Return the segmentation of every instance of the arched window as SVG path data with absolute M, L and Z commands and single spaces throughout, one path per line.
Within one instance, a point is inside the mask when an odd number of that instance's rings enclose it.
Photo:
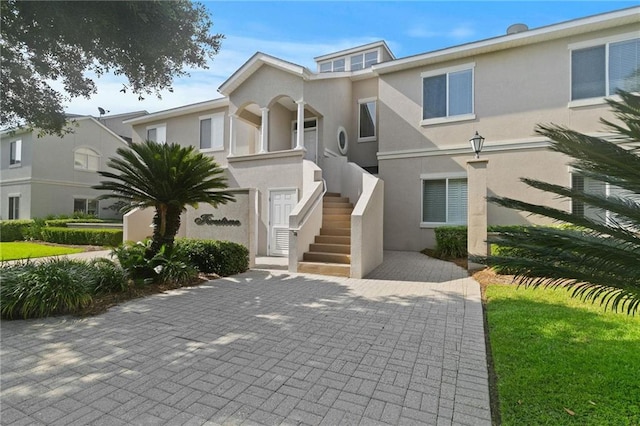
M 82 148 L 77 148 L 74 152 L 74 169 L 93 171 L 97 171 L 99 167 L 100 163 L 100 155 L 95 151 L 89 148 L 84 147 Z

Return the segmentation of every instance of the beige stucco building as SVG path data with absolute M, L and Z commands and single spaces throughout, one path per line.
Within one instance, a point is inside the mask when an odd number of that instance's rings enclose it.
M 123 125 L 123 121 L 146 114 L 146 110 L 131 113 L 105 116 L 96 118 L 89 116 L 75 116 L 69 120 L 72 131 L 61 136 L 53 135 L 41 135 L 38 129 L 25 128 L 3 131 L 0 135 L 0 219 L 19 219 L 42 218 L 52 215 L 70 215 L 76 212 L 92 215 L 102 218 L 115 218 L 121 216 L 116 208 L 110 208 L 114 201 L 95 199 L 102 193 L 91 188 L 101 180 L 96 171 L 105 169 L 107 160 L 114 156 L 118 147 L 125 147 L 130 138 L 131 126 Z
M 469 204 L 483 201 L 469 192 L 467 161 L 474 158 L 468 140 L 478 131 L 486 140 L 481 157 L 489 162 L 482 169 L 487 194 L 520 198 L 536 203 L 571 209 L 571 205 L 521 184 L 521 176 L 569 186 L 573 180 L 567 159 L 548 150 L 549 142 L 535 133 L 537 123 L 557 123 L 585 133 L 608 137 L 598 119 L 612 117 L 604 100 L 618 89 L 640 92 L 640 7 L 636 7 L 534 29 L 514 24 L 503 36 L 404 58 L 396 58 L 383 41 L 316 57 L 317 68 L 313 70 L 258 52 L 220 86 L 222 98 L 130 119 L 134 142 L 147 139 L 195 146 L 224 166 L 230 186 L 247 195 L 241 204 L 252 213 L 229 210 L 212 214 L 244 217 L 250 230 L 241 234 L 253 255 L 288 255 L 290 270 L 319 270 L 309 263 L 348 263 L 350 270 L 332 272 L 361 277 L 382 260 L 382 249 L 417 250 L 434 246 L 434 229 L 439 226 L 468 223 Z M 545 223 L 543 219 L 488 205 L 485 221 L 490 224 Z M 193 220 L 185 220 L 184 234 L 195 235 Z M 335 198 L 320 202 L 327 191 Z

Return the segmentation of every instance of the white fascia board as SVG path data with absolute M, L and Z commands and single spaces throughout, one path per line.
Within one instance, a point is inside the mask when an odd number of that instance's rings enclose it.
M 153 113 L 132 119 L 123 121 L 124 124 L 135 125 L 143 124 L 175 117 L 188 114 L 195 113 L 212 109 L 227 107 L 229 103 L 228 98 L 219 98 L 211 100 L 170 109 Z
M 640 7 L 633 7 L 627 9 L 564 22 L 509 35 L 505 35 L 430 52 L 396 60 L 377 64 L 371 67 L 379 74 L 383 74 L 446 61 L 515 47 L 522 46 L 569 36 L 640 22 Z
M 395 59 L 395 57 L 384 40 L 380 40 L 375 42 L 364 45 L 358 46 L 340 51 L 331 53 L 316 57 L 313 59 L 317 62 L 321 62 L 335 58 L 349 55 L 353 53 L 361 52 L 366 50 L 370 50 L 378 47 L 382 47 L 389 53 L 391 57 Z

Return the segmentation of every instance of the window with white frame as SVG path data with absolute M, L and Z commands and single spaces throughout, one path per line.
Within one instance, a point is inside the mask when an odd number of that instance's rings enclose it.
M 74 198 L 73 211 L 75 213 L 81 213 L 87 215 L 97 216 L 98 208 L 98 201 L 94 199 L 80 198 Z
M 640 38 L 626 40 L 611 42 L 580 48 L 574 48 L 571 52 L 571 101 L 615 95 L 618 90 L 633 92 L 640 92 Z
M 638 195 L 614 185 L 594 179 L 590 177 L 581 175 L 576 173 L 572 173 L 571 178 L 571 188 L 591 195 L 596 195 L 602 197 L 615 197 L 631 199 L 640 203 L 640 198 Z M 615 213 L 595 207 L 580 200 L 571 198 L 571 212 L 576 215 L 581 217 L 585 217 L 596 222 L 610 224 L 614 222 L 620 223 L 620 219 Z
M 146 140 L 152 141 L 163 144 L 166 143 L 166 125 L 162 124 L 163 125 L 159 125 L 147 127 L 147 131 Z
M 372 141 L 376 140 L 376 98 L 370 98 L 368 99 L 362 99 L 358 101 L 359 105 L 359 127 L 358 140 L 359 142 Z
M 467 177 L 452 177 L 438 178 L 422 177 L 422 224 L 467 224 Z
M 474 63 L 461 66 L 445 70 L 439 70 L 427 72 L 421 74 L 423 85 L 423 114 L 422 119 L 428 124 L 427 120 L 449 118 L 473 118 L 474 109 L 473 108 L 474 98 L 473 94 L 474 86 Z
M 21 218 L 20 217 L 20 213 L 19 215 L 20 207 L 20 196 L 18 195 L 10 195 L 8 198 L 8 219 L 12 220 Z
M 100 156 L 97 152 L 92 149 L 84 147 L 80 147 L 82 148 L 77 148 L 74 152 L 74 167 L 75 169 L 91 171 L 97 171 L 99 167 L 100 163 Z
M 21 163 L 22 149 L 22 142 L 21 140 L 18 140 L 10 142 L 10 154 L 9 159 L 10 157 L 9 164 L 12 165 L 20 165 Z
M 200 118 L 200 150 L 220 150 L 224 149 L 224 113 L 218 113 L 201 117 Z
M 320 64 L 320 73 L 331 72 L 336 72 L 345 71 L 346 68 L 345 63 L 346 62 L 345 58 L 341 58 L 325 62 Z
M 377 63 L 378 63 L 378 51 L 371 51 L 352 55 L 350 57 L 350 70 L 354 71 L 363 69 L 368 68 Z

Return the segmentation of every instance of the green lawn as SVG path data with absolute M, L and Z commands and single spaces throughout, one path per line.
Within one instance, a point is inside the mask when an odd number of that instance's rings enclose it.
M 640 314 L 633 317 L 605 310 L 600 306 L 570 298 L 566 290 L 516 288 L 515 286 L 489 285 L 486 293 L 490 340 L 497 381 L 503 425 L 640 425 Z
M 78 253 L 84 251 L 81 249 L 46 245 L 28 242 L 0 242 L 0 261 L 5 260 L 11 260 L 31 258 Z

